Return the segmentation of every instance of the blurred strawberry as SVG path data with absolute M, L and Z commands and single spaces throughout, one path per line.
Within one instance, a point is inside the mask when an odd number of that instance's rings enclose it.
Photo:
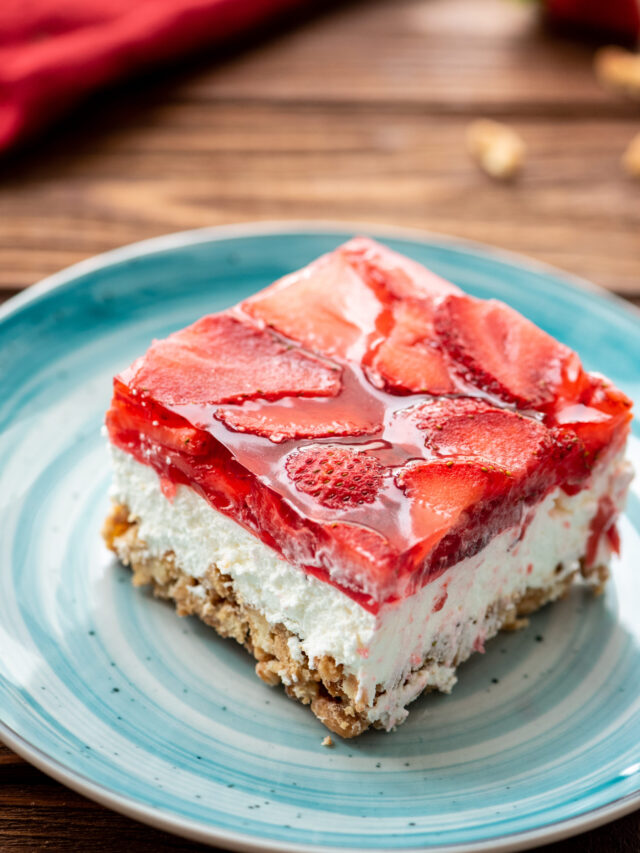
M 586 31 L 599 36 L 616 36 L 626 41 L 634 41 L 640 39 L 640 0 L 545 0 L 546 15 L 553 24 L 578 30 Z

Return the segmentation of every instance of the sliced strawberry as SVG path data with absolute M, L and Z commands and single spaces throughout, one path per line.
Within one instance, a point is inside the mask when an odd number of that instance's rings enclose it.
M 605 446 L 609 444 L 613 435 L 615 418 L 608 414 L 597 409 L 579 404 L 573 404 L 562 409 L 558 412 L 555 418 L 559 431 L 568 436 L 572 435 L 579 436 L 585 448 L 587 454 L 593 457 Z
M 426 463 L 418 462 L 408 465 L 397 475 L 396 482 L 410 499 L 410 509 L 414 535 L 418 541 L 412 548 L 414 572 L 411 587 L 416 588 L 438 576 L 448 567 L 481 551 L 497 533 L 523 521 L 527 497 L 517 485 L 512 477 L 474 462 L 449 460 Z M 417 566 L 422 566 L 422 570 L 415 574 Z
M 620 447 L 627 435 L 631 418 L 632 401 L 622 392 L 615 388 L 604 378 L 594 375 L 587 375 L 586 386 L 581 395 L 579 402 L 569 404 L 559 409 L 554 416 L 554 423 L 558 425 L 558 431 L 570 436 L 576 434 L 584 445 L 589 466 L 591 467 L 599 453 L 606 447 L 612 446 L 616 449 Z
M 447 350 L 458 363 L 462 376 L 476 386 L 505 400 L 527 408 L 544 408 L 552 406 L 560 398 L 571 400 L 579 394 L 584 375 L 577 355 L 508 306 L 496 300 L 480 300 L 464 295 L 450 295 L 438 306 L 434 318 L 434 327 Z
M 367 360 L 370 368 L 369 376 L 374 383 L 393 393 L 427 393 L 435 395 L 452 393 L 456 390 L 450 375 L 446 359 L 435 338 L 433 327 L 433 306 L 429 300 L 408 299 L 396 303 L 392 308 L 393 325 L 388 335 Z
M 377 317 L 384 307 L 373 290 L 368 286 L 339 253 L 333 253 L 322 257 L 301 271 L 291 274 L 242 304 L 243 310 L 288 337 L 319 353 L 344 357 L 358 343 L 363 348 L 366 338 L 375 328 Z
M 295 408 L 275 404 L 252 408 L 249 403 L 239 409 L 219 408 L 214 416 L 228 427 L 238 432 L 246 432 L 267 438 L 276 444 L 290 439 L 307 439 L 337 436 L 357 436 L 376 433 L 380 428 L 380 424 L 367 419 L 364 415 L 352 412 L 344 406 L 338 404 L 330 406 L 305 404 L 301 399 Z
M 106 424 L 110 434 L 132 432 L 138 441 L 143 441 L 147 445 L 157 445 L 166 450 L 184 454 L 190 457 L 205 457 L 211 452 L 212 440 L 208 433 L 192 426 L 182 417 L 165 411 L 151 401 L 138 401 L 126 386 L 116 379 L 114 383 L 115 393 L 111 408 L 106 417 Z M 139 404 L 145 402 L 144 408 Z
M 348 509 L 364 504 L 370 504 L 375 501 L 382 485 L 386 469 L 375 457 L 351 447 L 343 445 L 310 445 L 294 452 L 288 458 L 285 466 L 289 477 L 299 491 L 312 496 L 322 505 L 335 509 Z
M 329 537 L 327 548 L 334 555 L 334 568 L 332 572 L 332 580 L 337 583 L 345 590 L 358 593 L 356 599 L 364 607 L 372 612 L 377 612 L 380 605 L 388 595 L 395 595 L 398 591 L 398 553 L 384 536 L 376 530 L 358 524 L 343 522 L 333 522 L 323 526 Z
M 195 403 L 228 403 L 257 398 L 276 399 L 286 396 L 336 396 L 341 388 L 340 370 L 300 350 L 285 345 L 267 330 L 256 328 L 227 314 L 205 316 L 194 324 L 162 341 L 155 341 L 139 365 L 131 383 L 132 388 L 146 393 L 164 405 Z
M 460 522 L 468 509 L 484 498 L 489 488 L 489 476 L 479 465 L 470 463 L 460 464 L 441 462 L 423 463 L 419 462 L 405 466 L 396 476 L 396 483 L 411 501 L 411 515 L 415 536 L 422 541 L 425 553 L 433 549 L 437 544 L 454 526 Z
M 571 431 L 565 433 L 555 428 L 550 429 L 540 422 L 516 412 L 495 407 L 485 401 L 473 398 L 449 398 L 422 404 L 398 413 L 413 420 L 419 429 L 425 430 L 425 446 L 438 456 L 451 458 L 457 461 L 474 460 L 490 471 L 500 471 L 512 480 L 511 492 L 530 502 L 558 485 L 575 485 L 582 482 L 589 474 L 590 466 L 586 464 L 585 449 L 580 439 Z
M 454 285 L 441 278 L 420 264 L 368 238 L 360 237 L 352 239 L 337 250 L 342 254 L 364 279 L 375 287 L 383 289 L 395 298 L 402 299 L 440 296 L 447 293 L 460 293 L 459 289 Z
M 591 458 L 581 438 L 571 429 L 552 427 L 550 433 L 553 442 L 550 460 L 550 464 L 557 484 L 562 486 L 568 493 L 576 493 L 590 474 L 592 466 Z
M 410 417 L 425 434 L 425 446 L 439 456 L 477 461 L 489 467 L 499 468 L 509 475 L 519 478 L 543 464 L 552 449 L 552 440 L 549 430 L 541 423 L 512 411 L 495 407 L 485 401 L 474 398 L 445 398 L 420 405 L 405 411 L 404 416 Z

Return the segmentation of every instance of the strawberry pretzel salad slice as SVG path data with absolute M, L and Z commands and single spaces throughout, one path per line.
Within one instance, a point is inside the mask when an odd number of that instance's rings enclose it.
M 157 596 L 173 600 L 180 615 L 196 614 L 223 637 L 233 638 L 255 656 L 258 676 L 304 704 L 334 733 L 352 738 L 372 726 L 390 731 L 407 717 L 407 705 L 425 690 L 451 691 L 459 665 L 500 630 L 521 626 L 528 614 L 563 595 L 577 578 L 599 591 L 607 578 L 610 555 L 619 548 L 616 524 L 632 474 L 623 454 L 631 420 L 631 401 L 602 376 L 585 372 L 577 355 L 502 302 L 475 299 L 418 264 L 370 240 L 358 237 L 225 312 L 208 316 L 161 341 L 114 379 L 113 399 L 106 417 L 113 467 L 113 507 L 104 527 L 105 542 L 133 572 L 134 585 L 151 584 Z

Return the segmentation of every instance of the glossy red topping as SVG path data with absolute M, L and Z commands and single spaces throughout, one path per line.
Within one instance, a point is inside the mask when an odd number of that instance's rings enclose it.
M 620 447 L 628 431 L 631 402 L 604 380 L 584 372 L 576 355 L 501 302 L 475 300 L 414 262 L 361 237 L 264 290 L 236 308 L 210 316 L 150 347 L 148 353 L 118 378 L 107 424 L 112 442 L 156 469 L 169 496 L 171 484 L 187 484 L 302 570 L 337 586 L 374 613 L 383 602 L 410 594 L 460 560 L 479 551 L 499 532 L 524 520 L 530 507 L 557 485 L 574 492 L 584 485 L 597 458 Z

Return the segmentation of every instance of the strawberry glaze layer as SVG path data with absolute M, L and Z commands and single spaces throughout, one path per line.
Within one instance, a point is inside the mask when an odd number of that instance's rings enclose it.
M 188 485 L 299 568 L 336 586 L 373 613 L 385 602 L 410 595 L 458 561 L 478 552 L 499 532 L 522 521 L 536 503 L 558 485 L 572 494 L 586 485 L 595 462 L 621 449 L 629 429 L 631 402 L 603 378 L 584 372 L 577 355 L 502 303 L 474 299 L 417 264 L 369 240 L 358 238 L 224 313 L 207 317 L 162 341 L 155 341 L 145 356 L 114 380 L 114 397 L 106 419 L 111 442 L 157 470 L 169 498 L 178 484 Z M 597 536 L 613 536 L 614 512 L 599 517 Z

